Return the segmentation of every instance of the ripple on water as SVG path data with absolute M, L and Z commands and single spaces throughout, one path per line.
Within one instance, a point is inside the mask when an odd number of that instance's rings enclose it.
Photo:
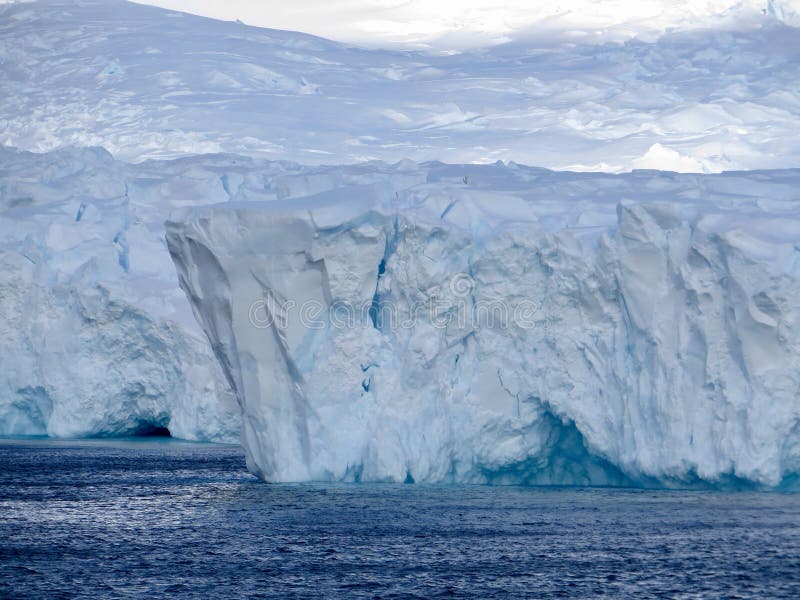
M 556 596 L 668 596 L 693 594 L 705 597 L 800 596 L 800 495 L 744 492 L 734 493 L 599 489 L 340 484 L 266 485 L 245 472 L 243 453 L 236 447 L 172 442 L 72 443 L 39 441 L 0 444 L 0 597 L 37 597 L 80 594 L 113 597 L 171 594 L 185 597 L 230 596 L 284 597 L 288 595 L 340 597 L 409 596 L 503 597 Z

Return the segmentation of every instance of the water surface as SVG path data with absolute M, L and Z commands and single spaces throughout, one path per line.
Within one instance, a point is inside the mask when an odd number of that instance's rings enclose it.
M 591 597 L 603 594 L 613 597 L 800 597 L 800 495 L 745 492 L 734 493 L 558 488 L 340 484 L 266 485 L 245 472 L 242 452 L 236 447 L 172 442 L 62 442 L 40 441 L 0 442 L 0 597 L 138 597 L 167 594 L 189 597 L 422 597 Z

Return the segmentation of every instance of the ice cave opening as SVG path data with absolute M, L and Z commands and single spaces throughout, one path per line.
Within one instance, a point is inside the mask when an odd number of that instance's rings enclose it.
M 145 422 L 138 424 L 138 426 L 132 434 L 133 437 L 161 437 L 170 438 L 172 437 L 171 433 L 167 427 L 156 423 Z

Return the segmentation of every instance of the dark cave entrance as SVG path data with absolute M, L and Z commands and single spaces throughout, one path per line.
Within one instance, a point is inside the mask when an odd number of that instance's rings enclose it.
M 143 423 L 132 433 L 133 437 L 153 437 L 168 438 L 172 437 L 168 428 L 164 426 L 147 423 Z

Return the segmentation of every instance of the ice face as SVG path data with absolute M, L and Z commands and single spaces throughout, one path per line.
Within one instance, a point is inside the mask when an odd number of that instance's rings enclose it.
M 797 331 L 798 219 L 796 213 L 798 171 L 780 171 L 694 176 L 644 171 L 623 176 L 559 173 L 516 165 L 370 164 L 342 167 L 305 167 L 225 155 L 128 165 L 99 150 L 76 150 L 40 155 L 1 150 L 0 307 L 2 311 L 0 421 L 3 434 L 119 435 L 167 427 L 173 435 L 194 439 L 236 439 L 239 409 L 231 406 L 234 391 L 244 414 L 244 439 L 252 470 L 270 480 L 330 479 L 558 483 L 675 483 L 749 481 L 774 487 L 798 471 Z M 177 208 L 167 239 L 189 300 L 178 288 L 163 236 L 162 219 Z
M 425 174 L 414 166 L 367 165 L 344 168 L 322 167 L 311 169 L 288 163 L 268 162 L 233 156 L 207 156 L 132 165 L 117 161 L 102 149 L 66 150 L 39 155 L 0 147 L 0 402 L 0 435 L 47 435 L 63 437 L 131 435 L 166 427 L 174 437 L 214 441 L 239 441 L 239 407 L 177 281 L 165 242 L 163 223 L 172 209 L 218 202 L 288 199 L 348 185 L 367 185 L 379 179 L 386 185 L 406 187 L 424 180 Z
M 251 470 L 269 481 L 327 480 L 576 483 L 752 483 L 777 487 L 800 468 L 799 335 L 797 331 L 800 221 L 796 212 L 798 171 L 691 176 L 644 171 L 622 176 L 557 173 L 511 165 L 457 166 L 430 164 L 416 167 L 425 183 L 402 187 L 388 181 L 338 188 L 294 201 L 235 203 L 191 210 L 168 224 L 167 241 L 183 287 L 244 411 L 244 442 Z
M 36 155 L 0 148 L 0 362 L 0 435 L 49 435 L 59 437 L 138 435 L 166 427 L 175 438 L 237 442 L 240 423 L 237 406 L 177 284 L 163 240 L 162 222 L 172 205 L 186 202 L 174 188 L 209 201 L 216 190 L 195 171 L 192 177 L 170 176 L 168 169 L 159 174 L 144 167 L 132 169 L 98 149 Z M 207 179 L 219 185 L 219 175 L 207 172 Z

